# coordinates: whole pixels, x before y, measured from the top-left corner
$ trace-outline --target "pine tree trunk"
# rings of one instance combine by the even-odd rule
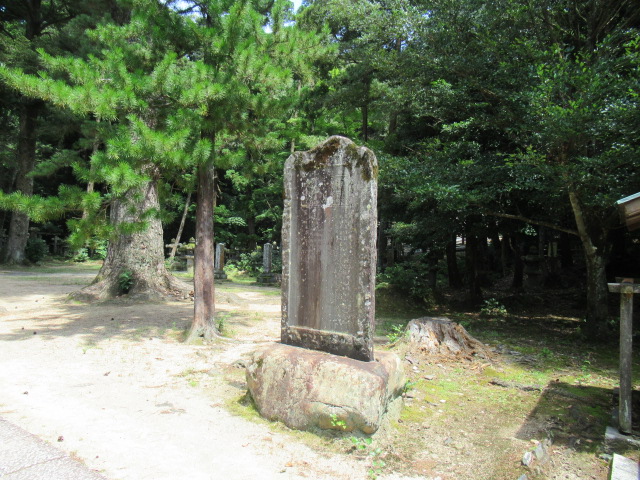
[[[583,209],[576,192],[570,190],[569,195],[579,236],[585,256],[587,272],[587,300],[586,327],[585,332],[587,336],[593,339],[598,338],[605,329],[608,316],[608,289],[606,279],[604,247],[603,239],[607,236],[602,233],[602,240],[598,241],[590,235]]]
[[[212,161],[199,167],[198,172],[198,194],[196,214],[196,242],[195,253],[194,286],[195,295],[194,302],[194,319],[186,343],[191,343],[200,338],[209,339],[217,337],[218,333],[215,322],[215,302],[214,267],[214,212],[216,200],[215,183],[215,169]]]
[[[86,301],[104,300],[126,294],[128,298],[142,301],[163,299],[170,295],[183,294],[190,289],[188,285],[172,276],[165,268],[164,257],[163,232],[161,222],[156,213],[159,208],[156,180],[152,180],[147,183],[131,189],[122,197],[114,199],[111,207],[110,220],[117,233],[109,242],[107,254],[102,267],[91,285],[71,294],[71,298]],[[132,279],[128,289],[123,288],[123,279],[128,276]],[[131,229],[132,225],[143,221],[146,227]]]
[[[247,222],[248,244],[247,246],[249,251],[252,252],[257,249],[256,233],[255,226],[255,220],[251,212],[247,217]]]
[[[369,133],[368,124],[368,117],[369,115],[368,104],[364,104],[361,109],[362,121],[362,130],[363,140],[365,143],[368,142]]]
[[[522,250],[520,247],[518,240],[515,236],[509,236],[509,245],[511,250],[513,254],[513,277],[512,281],[511,288],[515,289],[519,289],[523,288],[524,272],[524,263],[522,259]]]
[[[476,235],[468,235],[465,251],[465,257],[466,277],[468,301],[475,303],[479,303],[482,298],[482,292],[480,286],[480,281],[478,269],[478,245],[479,241]]]
[[[36,148],[36,126],[40,107],[38,103],[26,102],[20,111],[19,130],[17,153],[18,166],[15,186],[15,190],[31,196],[33,192],[33,178],[29,175],[35,166]],[[25,249],[29,234],[29,218],[23,212],[12,212],[3,261],[8,264],[17,264],[25,262]]]

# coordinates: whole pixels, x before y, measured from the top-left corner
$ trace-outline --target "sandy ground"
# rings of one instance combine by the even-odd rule
[[[65,303],[66,295],[90,281],[94,274],[48,274],[0,271],[0,416],[64,449],[110,479],[152,480],[269,479],[367,479],[367,466],[352,456],[317,452],[295,439],[268,426],[230,413],[227,405],[240,397],[244,390],[241,371],[233,364],[261,343],[275,341],[279,334],[279,297],[274,289],[264,289],[262,294],[248,288],[236,287],[219,295],[219,310],[228,312],[224,323],[236,341],[206,346],[191,346],[180,343],[180,334],[189,324],[193,303],[186,301],[171,301],[164,304],[128,305],[117,302],[99,305]]]

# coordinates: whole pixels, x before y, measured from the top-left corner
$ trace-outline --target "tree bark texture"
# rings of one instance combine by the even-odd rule
[[[33,178],[29,175],[35,166],[36,152],[36,128],[40,108],[39,104],[26,101],[20,111],[19,126],[19,134],[17,148],[17,172],[15,186],[15,190],[26,195],[33,195]],[[29,234],[29,219],[27,215],[21,212],[12,212],[3,261],[8,264],[14,264],[25,263],[25,249]]]
[[[465,251],[465,263],[468,300],[473,303],[479,303],[482,298],[482,291],[480,285],[478,254],[478,238],[474,235],[468,235]]]
[[[198,170],[198,193],[196,213],[196,242],[195,253],[194,286],[195,295],[194,302],[194,319],[187,339],[188,343],[195,341],[199,338],[210,339],[218,336],[215,319],[214,253],[214,211],[216,202],[215,181],[215,169],[212,161],[200,166]]]
[[[516,236],[509,236],[509,245],[513,255],[513,277],[512,281],[511,288],[515,289],[519,289],[523,288],[524,280],[524,263],[522,258],[523,254],[520,244]]]
[[[110,213],[110,220],[115,229],[116,233],[109,243],[107,254],[102,267],[92,284],[70,295],[72,298],[85,301],[103,300],[126,294],[130,298],[143,301],[163,299],[170,295],[183,294],[189,290],[188,285],[172,276],[165,268],[164,257],[163,232],[161,222],[156,213],[159,208],[156,180],[151,181],[129,190],[121,197],[114,199]],[[127,292],[123,287],[123,277],[130,277],[131,282]],[[146,228],[130,230],[131,224],[142,222]]]
[[[606,278],[606,260],[604,252],[604,242],[593,238],[590,234],[584,212],[577,193],[570,190],[569,196],[578,232],[582,245],[586,263],[587,296],[586,329],[587,337],[596,338],[604,331],[608,314],[608,290]],[[603,238],[607,237],[603,234]]]
[[[488,359],[488,353],[484,345],[470,335],[462,326],[443,317],[423,317],[409,321],[406,329],[408,343],[423,354],[469,358],[475,355]]]

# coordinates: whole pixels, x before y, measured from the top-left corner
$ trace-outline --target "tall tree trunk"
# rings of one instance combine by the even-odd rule
[[[491,237],[492,251],[492,264],[491,266],[492,270],[498,272],[502,278],[504,275],[504,268],[505,268],[502,255],[502,243],[497,229],[492,229]]]
[[[164,248],[162,224],[156,213],[159,209],[156,179],[142,185],[132,188],[121,197],[114,199],[110,212],[110,221],[116,233],[109,243],[107,254],[102,267],[91,285],[71,294],[71,298],[86,301],[103,300],[126,294],[131,298],[143,301],[148,300],[163,299],[172,294],[182,294],[190,289],[188,285],[172,276],[166,269],[164,262]],[[129,288],[123,288],[127,277],[131,279]],[[149,166],[146,170],[153,171],[156,167]]]
[[[446,249],[446,253],[448,276],[448,282],[450,287],[458,289],[462,288],[464,285],[458,266],[457,260],[456,243],[456,239],[454,235],[452,240],[447,243]]]
[[[368,124],[368,119],[369,109],[368,104],[366,104],[361,107],[362,123],[362,128],[363,142],[368,142],[369,133]]]
[[[576,223],[578,234],[581,241],[586,262],[587,274],[587,298],[586,327],[585,332],[587,336],[594,339],[604,332],[608,315],[608,292],[605,267],[606,261],[604,253],[604,241],[600,239],[596,243],[590,234],[582,206],[575,191],[569,190],[569,196]],[[603,231],[602,239],[607,238]]]
[[[251,211],[247,216],[247,222],[248,244],[248,249],[251,253],[257,249],[256,233],[255,226],[255,219]]]
[[[212,161],[198,167],[198,193],[196,215],[196,236],[194,282],[195,297],[194,302],[194,319],[187,340],[191,344],[199,338],[209,339],[217,337],[218,333],[215,322],[215,302],[214,267],[214,211],[216,202],[215,181],[215,169]]]
[[[512,281],[511,288],[515,289],[519,289],[523,288],[524,272],[524,263],[522,258],[523,254],[518,238],[514,235],[509,235],[509,245],[513,255],[513,277]]]
[[[27,195],[33,195],[33,179],[30,175],[35,165],[36,149],[36,128],[40,107],[39,103],[26,100],[20,111],[18,144],[17,149],[17,157],[18,165],[15,186],[15,190]],[[25,250],[29,233],[29,219],[27,215],[17,211],[12,213],[9,228],[7,241],[4,253],[4,262],[10,264],[16,264],[25,262]]]
[[[482,298],[482,292],[480,287],[480,283],[478,263],[478,248],[479,240],[476,235],[468,235],[465,253],[466,279],[468,291],[468,301],[475,303],[479,303]]]
[[[501,241],[500,256],[500,262],[502,270],[502,277],[507,276],[508,264],[508,237],[504,234]]]

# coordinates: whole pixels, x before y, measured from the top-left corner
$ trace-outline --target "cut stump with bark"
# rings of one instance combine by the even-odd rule
[[[410,348],[426,354],[453,357],[471,358],[477,356],[488,359],[488,352],[484,344],[471,336],[462,326],[443,317],[422,317],[410,321],[406,329],[406,339],[409,344]]]

